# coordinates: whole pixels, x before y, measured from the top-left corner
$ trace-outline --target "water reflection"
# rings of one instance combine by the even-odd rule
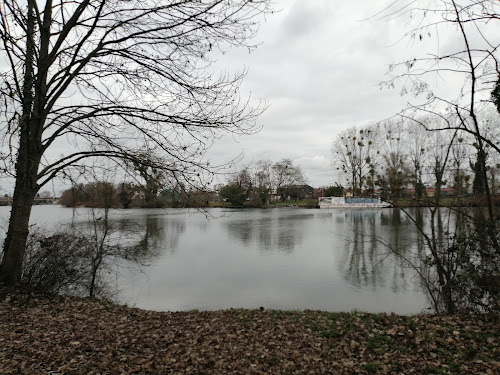
[[[251,221],[236,221],[228,223],[227,226],[229,233],[232,237],[242,242],[243,244],[248,245],[251,243],[254,236],[254,226],[255,224]]]
[[[129,239],[136,257],[149,264],[137,274],[123,272],[119,279],[120,301],[141,307],[159,310],[212,309],[235,307],[256,307],[300,309],[320,309],[334,311],[348,311],[355,308],[367,311],[393,311],[403,313],[418,313],[426,306],[426,298],[414,283],[414,276],[402,261],[390,253],[391,246],[410,252],[418,251],[422,239],[410,229],[408,221],[398,210],[325,211],[327,210],[282,209],[214,210],[209,214],[217,219],[207,219],[207,215],[181,209],[161,210],[154,209],[114,211],[112,216],[121,240]],[[54,217],[71,217],[71,213],[60,207],[50,207]],[[425,222],[425,216],[416,211],[416,219]],[[35,217],[40,209],[35,207]],[[40,217],[46,218],[48,214],[44,213]]]
[[[176,226],[165,226],[163,218],[156,216],[147,216],[137,224],[139,230],[135,233],[136,241],[135,245],[133,247],[134,257],[151,261],[160,256],[165,252],[174,252],[179,236],[182,231],[182,228],[179,233],[174,231],[174,236],[167,235],[167,230],[170,231],[170,228]]]
[[[359,288],[376,290],[380,288],[390,287],[394,293],[400,293],[408,290],[412,290],[419,287],[413,281],[418,281],[416,274],[402,258],[394,254],[394,250],[404,256],[408,254],[414,246],[415,241],[419,236],[411,230],[408,220],[403,219],[399,210],[382,210],[378,211],[368,210],[360,210],[343,212],[344,220],[344,251],[338,266],[347,281],[352,285]]]
[[[314,217],[314,215],[294,212],[289,212],[277,214],[276,210],[259,210],[259,218],[246,217],[242,218],[230,217],[225,220],[225,226],[231,238],[238,240],[247,247],[253,247],[258,249],[260,253],[268,253],[279,252],[287,254],[293,253],[296,248],[302,246],[304,239],[304,232],[308,222]]]
[[[147,257],[153,257],[158,256],[162,253],[174,254],[177,249],[179,240],[186,228],[186,221],[175,218],[166,218],[163,216],[152,215],[154,216],[146,216],[144,222],[141,227],[143,228],[141,238],[135,247],[138,256],[140,254]]]
[[[181,215],[169,215],[163,210],[118,210],[110,211],[108,220],[102,220],[104,214],[99,210],[81,209],[73,211],[69,226],[82,234],[86,233],[90,236],[97,231],[98,234],[105,231],[111,242],[127,247],[129,257],[142,264],[152,263],[158,257],[168,254],[174,254],[178,247],[178,243],[186,228],[186,219]]]
[[[332,210],[327,213],[323,211],[280,211],[279,213],[260,210],[244,216],[233,216],[227,219],[224,225],[233,241],[236,240],[246,248],[258,251],[262,254],[271,253],[292,254],[298,251],[308,250],[309,262],[330,247],[338,258],[335,268],[348,284],[360,290],[382,291],[390,289],[392,293],[398,294],[410,291],[421,291],[416,274],[402,258],[395,255],[392,250],[397,249],[401,255],[409,255],[418,244],[417,249],[423,250],[422,236],[412,230],[411,223],[399,210]],[[335,277],[336,273],[333,269],[330,276]],[[417,220],[423,221],[423,214]]]
[[[272,219],[262,219],[259,224],[259,230],[257,236],[258,240],[258,244],[261,252],[265,253],[269,253],[273,251],[273,242]]]
[[[345,222],[352,233],[345,233],[346,237],[344,244],[346,250],[343,254],[342,261],[338,264],[342,270],[347,281],[357,287],[362,287],[367,286],[374,288],[385,283],[383,277],[381,270],[381,264],[378,260],[375,243],[376,239],[374,231],[375,227],[375,223],[378,213],[367,211],[345,211]]]

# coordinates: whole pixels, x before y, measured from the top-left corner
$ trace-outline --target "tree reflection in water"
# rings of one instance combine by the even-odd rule
[[[166,216],[151,215],[143,217],[143,223],[139,224],[141,229],[140,235],[140,239],[134,247],[137,256],[140,256],[151,260],[165,253],[175,253],[179,239],[186,228],[186,221]]]
[[[180,238],[186,229],[186,219],[168,215],[163,211],[160,213],[156,213],[148,215],[130,215],[126,212],[115,213],[110,219],[108,224],[112,231],[112,236],[111,241],[127,249],[125,258],[138,262],[141,265],[150,264],[157,258],[166,253],[175,253]],[[81,221],[73,224],[81,231],[91,231],[95,229],[91,221]]]
[[[419,280],[415,273],[402,258],[395,255],[390,249],[398,248],[400,253],[409,254],[415,251],[419,253],[423,251],[423,241],[419,233],[413,231],[409,222],[398,209],[384,210],[329,210],[328,213],[321,211],[281,211],[277,215],[252,213],[248,215],[236,215],[223,222],[230,236],[243,244],[246,248],[257,249],[261,254],[272,253],[292,254],[295,250],[305,247],[311,251],[311,256],[314,257],[315,246],[329,246],[333,243],[335,254],[339,254],[339,261],[337,267],[347,282],[358,289],[390,288],[394,294],[410,290],[420,290]],[[314,220],[320,221],[317,225],[324,226],[326,222],[332,222],[329,232],[321,232],[321,238],[311,238],[311,232]],[[416,211],[417,220],[424,221],[421,209]]]
[[[272,306],[276,308],[306,308],[348,311],[353,308],[369,311],[394,311],[406,313],[420,312],[425,306],[425,296],[416,288],[410,290],[413,275],[404,262],[391,255],[386,243],[415,252],[422,248],[417,234],[411,231],[404,216],[392,209],[364,212],[285,208],[281,209],[250,209],[240,210],[212,209],[210,220],[205,213],[179,209],[112,210],[110,220],[115,227],[114,236],[131,250],[131,259],[117,260],[116,267],[122,267],[116,280],[121,301],[145,308],[172,309]],[[83,230],[87,209],[77,209],[80,215],[75,225]],[[52,217],[65,215],[71,219],[71,212],[54,206]],[[417,219],[426,225],[426,218],[417,211]],[[135,268],[134,259],[140,260],[140,266]],[[40,217],[46,218],[46,211],[40,211]]]
[[[416,273],[411,270],[400,257],[395,256],[390,250],[391,247],[399,248],[404,253],[409,252],[418,242],[418,235],[410,230],[409,223],[402,219],[400,211],[396,209],[392,210],[347,210],[337,213],[336,222],[343,222],[344,250],[338,266],[347,281],[352,285],[358,288],[370,288],[374,290],[390,285],[393,292],[397,293],[415,288],[415,284],[412,280],[418,281]]]
[[[289,214],[272,216],[265,216],[253,219],[244,218],[240,219],[230,220],[226,222],[227,229],[231,237],[236,239],[243,243],[246,247],[252,247],[254,244],[262,254],[275,252],[286,253],[292,253],[298,247],[302,245],[304,239],[305,223],[313,218],[315,214],[301,213],[294,212],[293,214]]]

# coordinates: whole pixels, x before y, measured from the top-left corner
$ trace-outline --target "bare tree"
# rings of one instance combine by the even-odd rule
[[[237,94],[243,74],[215,76],[209,69],[221,50],[233,46],[254,47],[248,42],[257,30],[257,16],[270,11],[269,0],[212,0],[202,1],[150,0],[146,1],[88,0],[73,2],[4,0],[0,6],[0,36],[2,67],[0,72],[1,118],[3,149],[2,157],[9,174],[16,179],[13,203],[0,271],[0,282],[15,284],[20,278],[31,208],[36,193],[52,179],[78,169],[85,173],[86,159],[106,157],[119,164],[129,161],[164,170],[176,180],[198,186],[213,169],[204,158],[205,152],[219,132],[251,133],[259,129],[254,122],[264,107],[259,104],[252,108],[250,99],[242,100]],[[146,161],[140,157],[145,151],[156,156]]]
[[[406,143],[408,148],[407,150],[409,162],[411,170],[412,183],[415,190],[415,196],[418,200],[423,197],[425,187],[423,181],[423,174],[425,165],[428,158],[428,147],[426,143],[426,139],[427,135],[425,129],[408,121],[405,121],[406,132],[409,136]]]
[[[272,191],[272,167],[273,163],[269,160],[260,160],[255,163],[253,170],[254,181],[253,185],[256,191],[256,196],[259,200],[261,205],[265,205],[269,203],[271,191]]]
[[[457,195],[461,196],[469,191],[470,181],[470,177],[465,166],[469,156],[472,145],[468,136],[465,133],[464,136],[456,137],[451,149],[451,171],[450,171],[453,183],[453,187]]]
[[[417,1],[396,1],[386,9],[388,17],[404,18],[409,30],[406,36],[417,43],[429,42],[434,50],[394,65],[390,69],[391,79],[386,83],[391,87],[402,82],[402,91],[424,96],[420,103],[412,104],[399,114],[441,137],[431,156],[433,160],[432,172],[435,178],[436,194],[430,213],[429,231],[425,231],[415,220],[416,228],[425,236],[428,253],[425,262],[437,276],[435,282],[426,283],[428,290],[434,290],[434,296],[439,294],[442,301],[442,311],[454,312],[460,309],[469,309],[477,311],[498,311],[500,298],[498,279],[500,269],[499,222],[498,211],[494,205],[488,172],[488,161],[492,154],[500,154],[498,139],[487,125],[481,123],[481,115],[489,106],[498,105],[499,60],[500,38],[498,23],[500,19],[500,2],[484,0],[439,0]],[[474,184],[476,192],[481,193],[476,202],[484,203],[487,214],[480,210],[473,215],[466,211],[460,212],[456,219],[444,221],[448,223],[443,227],[440,216],[452,217],[449,211],[439,210],[439,190],[444,183],[447,164],[456,156],[460,159],[461,155],[452,153],[458,140],[471,137],[476,151],[475,160],[472,164],[475,174]],[[458,86],[454,91],[446,90],[429,82],[444,82],[446,86]],[[445,48],[441,48],[440,41],[444,36],[450,41]],[[430,117],[434,120],[428,123],[420,119]]]
[[[444,52],[438,48],[424,57],[413,57],[401,63],[392,65],[389,73],[391,78],[385,83],[392,87],[399,82],[403,82],[403,92],[412,92],[417,95],[425,93],[425,100],[417,105],[411,105],[401,114],[432,131],[450,130],[470,134],[475,138],[479,155],[478,168],[484,188],[490,220],[494,218],[492,201],[488,181],[485,154],[487,146],[500,154],[500,146],[495,138],[491,138],[480,122],[480,114],[490,102],[495,103],[495,94],[500,74],[499,56],[500,38],[496,27],[500,18],[500,4],[494,1],[484,0],[474,1],[470,0],[458,1],[434,0],[430,2],[417,0],[399,10],[391,9],[391,16],[408,17],[410,28],[406,36],[423,43],[438,38],[441,34],[453,39],[453,50]],[[435,79],[441,80],[445,79],[449,82],[460,82],[458,91],[448,96],[440,95],[436,87],[429,85],[428,80]],[[423,114],[430,114],[440,119],[435,127],[428,127],[418,119]],[[449,121],[452,113],[457,120]],[[400,5],[401,1],[396,1],[394,6]],[[439,43],[432,46],[439,47]]]
[[[273,174],[273,185],[276,190],[276,193],[280,196],[281,200],[285,200],[291,191],[299,185],[304,185],[306,180],[300,167],[294,165],[292,159],[283,159],[273,164],[272,168]]]
[[[332,147],[333,165],[342,172],[347,175],[352,189],[354,193],[361,193],[365,179],[370,176],[371,187],[373,187],[374,181],[374,160],[375,156],[373,152],[374,146],[374,138],[375,132],[368,128],[358,130],[355,126],[340,133],[334,141]]]
[[[404,129],[401,123],[391,121],[387,121],[378,125],[381,135],[382,140],[380,145],[383,163],[386,172],[379,174],[379,181],[383,181],[389,194],[393,198],[400,198],[404,189],[406,188],[410,180],[410,170],[407,163],[408,155],[407,151],[408,147],[404,139]]]

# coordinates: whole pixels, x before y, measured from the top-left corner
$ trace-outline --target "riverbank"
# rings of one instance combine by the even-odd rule
[[[444,197],[439,200],[439,206],[444,207],[486,207],[487,203],[485,197]],[[435,202],[433,198],[421,199],[401,198],[397,198],[392,201],[395,207],[403,208],[412,207],[435,207]],[[492,203],[496,206],[500,206],[500,196],[496,195],[492,197]]]
[[[64,297],[37,297],[27,301],[18,301],[12,296],[0,302],[0,373],[47,374],[113,374],[117,373],[156,374],[170,373],[181,374],[441,374],[500,374],[500,316],[404,316],[381,314],[349,313],[331,313],[315,311],[233,310],[206,312],[158,312],[146,311],[93,300]]]
[[[463,197],[444,197],[439,200],[439,207],[486,207],[486,201],[484,197]],[[289,201],[285,201],[273,202],[267,205],[256,207],[249,203],[248,205],[239,208],[276,208],[289,207],[312,208],[319,208],[319,204],[318,199],[307,199],[309,200]],[[390,200],[394,208],[427,207],[434,207],[436,203],[434,198],[424,198],[420,199],[408,198],[395,198]],[[231,208],[227,202],[212,202],[210,207]],[[500,196],[496,195],[492,197],[492,203],[496,206],[500,206]]]

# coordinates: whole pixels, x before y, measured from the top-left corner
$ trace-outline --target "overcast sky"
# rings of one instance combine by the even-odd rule
[[[263,128],[258,134],[238,138],[226,137],[218,142],[211,152],[215,160],[227,160],[243,151],[245,164],[265,158],[276,162],[283,158],[290,158],[303,169],[310,185],[317,187],[330,185],[338,180],[330,165],[332,141],[340,130],[390,117],[402,109],[409,98],[400,96],[400,89],[380,90],[379,83],[387,78],[385,74],[389,65],[415,53],[414,46],[406,40],[398,43],[406,29],[401,18],[390,21],[373,17],[393,2],[386,0],[359,0],[355,2],[332,0],[275,0],[276,9],[282,9],[279,13],[269,16],[261,25],[257,38],[262,44],[250,54],[244,50],[233,50],[226,54],[221,63],[233,69],[246,67],[249,71],[243,86],[243,94],[251,92],[252,96],[266,100],[271,107],[258,119]]]
[[[216,67],[227,72],[249,70],[240,91],[243,98],[248,95],[266,101],[270,108],[257,120],[262,129],[259,133],[249,136],[236,137],[229,135],[217,141],[208,154],[212,165],[227,163],[239,155],[244,155],[238,169],[260,160],[278,161],[284,158],[289,158],[302,168],[309,184],[314,187],[328,186],[342,181],[331,166],[331,145],[338,133],[352,126],[361,126],[388,118],[398,113],[412,97],[400,96],[401,86],[391,90],[380,88],[380,83],[388,79],[386,75],[389,65],[410,58],[423,55],[422,44],[403,37],[408,30],[409,14],[391,19],[379,16],[381,12],[385,15],[414,2],[410,0],[359,0],[355,2],[335,0],[272,0],[277,13],[266,16],[254,41],[259,47],[251,53],[244,49],[233,49],[226,52],[219,61]],[[455,50],[452,38],[429,38],[439,42],[440,51]],[[11,192],[11,184],[2,180],[1,192]],[[57,181],[50,186],[56,193],[65,188]],[[453,80],[447,80],[443,86],[450,87]]]

